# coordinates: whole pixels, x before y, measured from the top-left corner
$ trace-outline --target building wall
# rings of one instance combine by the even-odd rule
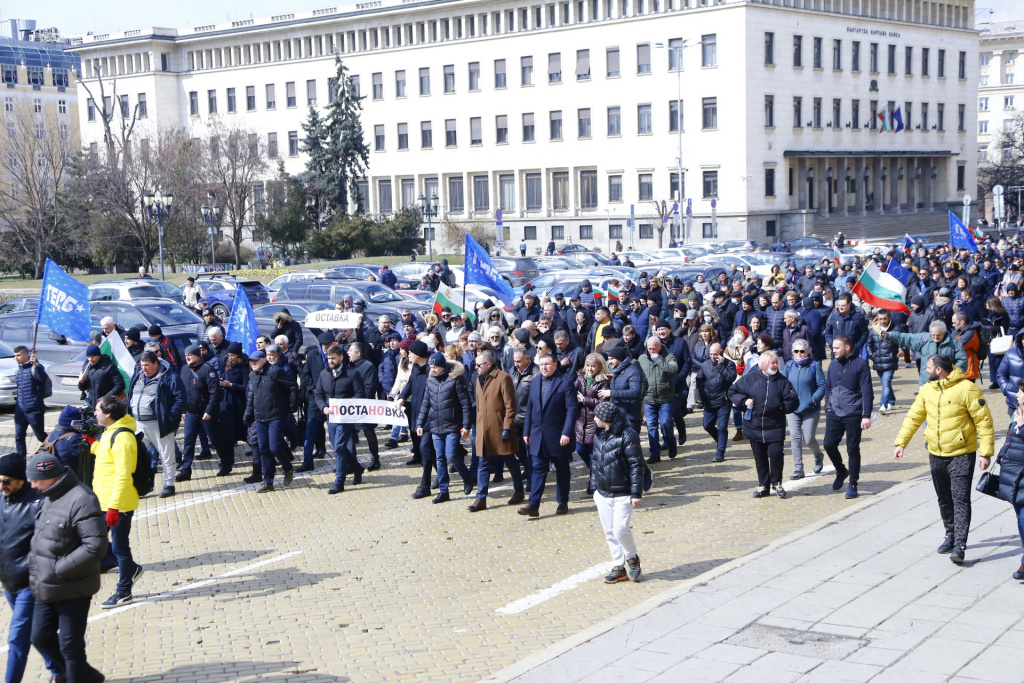
[[[1001,134],[1024,109],[1024,72],[1017,64],[1024,54],[1024,18],[1019,22],[1006,22],[985,26],[980,35],[980,76],[978,92],[978,146],[979,164],[999,161],[1002,154],[1000,142]],[[990,187],[977,188],[985,194],[977,199],[986,218],[993,220],[993,205]],[[1006,197],[1013,195],[1016,204],[1016,192],[1006,191]]]

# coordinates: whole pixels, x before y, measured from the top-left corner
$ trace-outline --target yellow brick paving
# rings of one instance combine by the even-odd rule
[[[730,441],[726,463],[711,464],[714,449],[696,414],[688,419],[689,440],[678,459],[654,465],[655,485],[632,521],[644,570],[644,582],[609,586],[592,579],[520,613],[504,615],[495,611],[600,563],[611,564],[593,502],[581,499],[586,484],[581,463],[574,462],[570,515],[554,517],[554,476],[550,476],[539,519],[523,518],[505,503],[512,489],[496,491],[486,512],[469,514],[460,487],[456,499],[441,505],[411,498],[420,469],[403,466],[408,454],[399,450],[383,457],[384,470],[366,475],[363,484],[334,497],[325,494],[333,479],[333,459],[274,494],[257,494],[237,476],[214,478],[215,461],[200,461],[192,481],[178,484],[176,498],[143,498],[132,541],[135,558],[148,570],[135,591],[136,602],[163,597],[110,615],[97,607],[113,591],[117,573],[106,574],[94,604],[87,639],[90,661],[114,681],[470,681],[479,679],[724,562],[742,556],[854,503],[831,491],[829,475],[792,491],[788,500],[751,498],[756,479],[748,444]],[[893,462],[891,445],[916,388],[917,371],[900,369],[895,384],[900,409],[878,420],[863,436],[862,498],[928,472],[923,437],[917,435],[904,462]],[[987,391],[998,430],[1009,422],[998,392]],[[34,652],[26,680],[46,680],[39,656]],[[13,422],[0,423],[0,447],[13,448]],[[244,570],[189,591],[189,584]],[[244,568],[291,552],[299,553],[249,570]],[[212,493],[221,496],[192,506],[189,502]],[[786,482],[792,468],[787,448]]]

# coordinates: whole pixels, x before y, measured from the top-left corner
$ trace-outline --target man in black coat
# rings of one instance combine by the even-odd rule
[[[443,353],[435,352],[428,360],[429,375],[416,422],[416,433],[421,439],[425,437],[431,439],[436,459],[439,493],[432,502],[436,504],[450,501],[448,465],[453,465],[462,477],[464,489],[468,491],[472,489],[471,475],[462,458],[456,454],[461,439],[468,437],[473,424],[473,413],[469,389],[464,375],[452,376],[450,366]]]
[[[331,346],[327,353],[327,367],[320,372],[314,394],[317,413],[327,418],[337,411],[330,406],[330,399],[366,398],[364,380],[352,366],[345,362],[345,354],[339,346]],[[346,472],[353,472],[353,486],[361,483],[364,469],[358,462],[354,451],[355,426],[350,423],[337,423],[328,421],[327,426],[336,455],[334,484],[328,491],[329,496],[344,492]]]
[[[639,433],[642,416],[643,397],[646,392],[646,379],[639,366],[630,360],[628,352],[624,346],[620,346],[611,350],[608,355],[608,364],[612,371],[609,388],[600,390],[598,396],[603,400],[610,400],[613,404],[622,409],[629,419],[630,427]]]
[[[409,380],[395,402],[400,408],[408,404],[409,425],[412,447],[412,458],[405,464],[411,466],[422,465],[422,474],[420,484],[414,493],[413,498],[422,498],[430,495],[430,487],[434,462],[434,454],[431,441],[422,439],[416,434],[415,421],[418,416],[428,377],[428,361],[430,354],[429,348],[424,342],[417,340],[412,343],[409,349],[410,358],[412,365]]]
[[[837,298],[835,310],[829,317],[825,327],[825,333],[826,343],[832,348],[835,337],[846,336],[851,342],[853,354],[859,356],[867,341],[868,326],[867,319],[859,309],[853,306],[852,295],[846,292]]]
[[[714,342],[709,349],[709,359],[699,364],[695,384],[698,388],[704,409],[703,428],[716,443],[716,452],[713,462],[723,462],[728,440],[728,421],[732,406],[728,397],[728,390],[737,379],[736,365],[724,357],[722,344]]]
[[[534,517],[539,516],[539,507],[544,490],[548,471],[553,462],[556,472],[556,515],[567,514],[570,482],[569,461],[575,446],[575,423],[578,413],[578,406],[574,384],[574,378],[558,372],[556,361],[552,355],[546,354],[536,362],[541,375],[530,382],[529,398],[524,424],[524,441],[529,450],[532,461],[532,484],[528,504],[518,510],[519,514]]]
[[[366,358],[368,350],[367,344],[360,342],[355,342],[348,347],[347,354],[352,368],[357,372],[363,383],[363,397],[370,399],[376,399],[381,391],[376,366]],[[368,448],[372,459],[370,464],[367,468],[370,472],[380,469],[378,440],[375,432],[377,425],[373,423],[355,425],[355,430],[362,433],[367,442]]]
[[[317,408],[314,394],[321,372],[328,367],[327,351],[334,345],[334,336],[328,332],[322,332],[318,337],[318,346],[308,348],[306,362],[302,365],[300,375],[302,398],[306,405],[307,416],[303,452],[303,463],[295,472],[311,471],[314,467],[313,462],[314,458],[322,458],[326,456],[325,432],[326,416]]]
[[[835,361],[829,365],[826,375],[825,413],[826,421],[823,447],[836,469],[836,476],[832,487],[835,492],[841,490],[845,480],[850,477],[846,498],[858,498],[857,490],[861,462],[860,445],[862,431],[870,428],[873,399],[872,383],[867,361],[854,354],[852,341],[846,335],[840,335],[831,342]],[[845,467],[838,447],[845,435],[850,468]]]
[[[685,422],[689,375],[692,369],[692,358],[689,347],[685,339],[671,335],[671,325],[666,320],[661,320],[655,326],[654,334],[660,339],[664,348],[675,357],[677,368],[675,380],[675,397],[673,401],[673,420],[677,434],[676,444],[669,447],[668,454],[670,459],[676,457],[678,448],[686,444],[687,438]]]
[[[274,492],[275,460],[280,464],[284,472],[283,486],[287,486],[293,481],[294,469],[291,464],[292,456],[285,443],[286,418],[289,413],[290,398],[296,382],[293,374],[284,367],[268,363],[265,351],[256,351],[250,358],[250,370],[244,417],[246,424],[255,424],[259,467],[254,466],[254,475],[243,480],[247,483],[263,482],[256,492]]]
[[[79,376],[78,386],[81,391],[86,392],[86,403],[93,408],[102,396],[117,396],[125,391],[125,382],[119,370],[112,362],[109,357],[102,355],[99,345],[93,344],[87,347],[86,352],[88,365]]]
[[[175,477],[176,482],[191,480],[195,451],[195,444],[201,430],[205,431],[210,442],[214,444],[218,444],[218,439],[214,433],[222,395],[220,380],[215,370],[203,361],[201,349],[195,345],[190,345],[185,352],[186,366],[182,368],[180,375],[185,394],[185,405],[182,464],[180,472]],[[218,453],[221,459],[221,470],[231,471],[226,454]]]

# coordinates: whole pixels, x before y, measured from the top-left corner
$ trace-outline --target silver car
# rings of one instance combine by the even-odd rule
[[[13,350],[7,345],[0,343],[0,406],[13,406],[16,401],[17,392],[16,383],[16,376],[18,368],[17,360],[15,360]]]

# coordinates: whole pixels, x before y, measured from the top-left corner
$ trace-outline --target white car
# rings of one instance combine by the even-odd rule
[[[15,360],[13,350],[5,344],[0,343],[0,405],[7,406],[11,406],[15,404],[17,395],[16,380],[16,376],[18,369],[17,361]]]

